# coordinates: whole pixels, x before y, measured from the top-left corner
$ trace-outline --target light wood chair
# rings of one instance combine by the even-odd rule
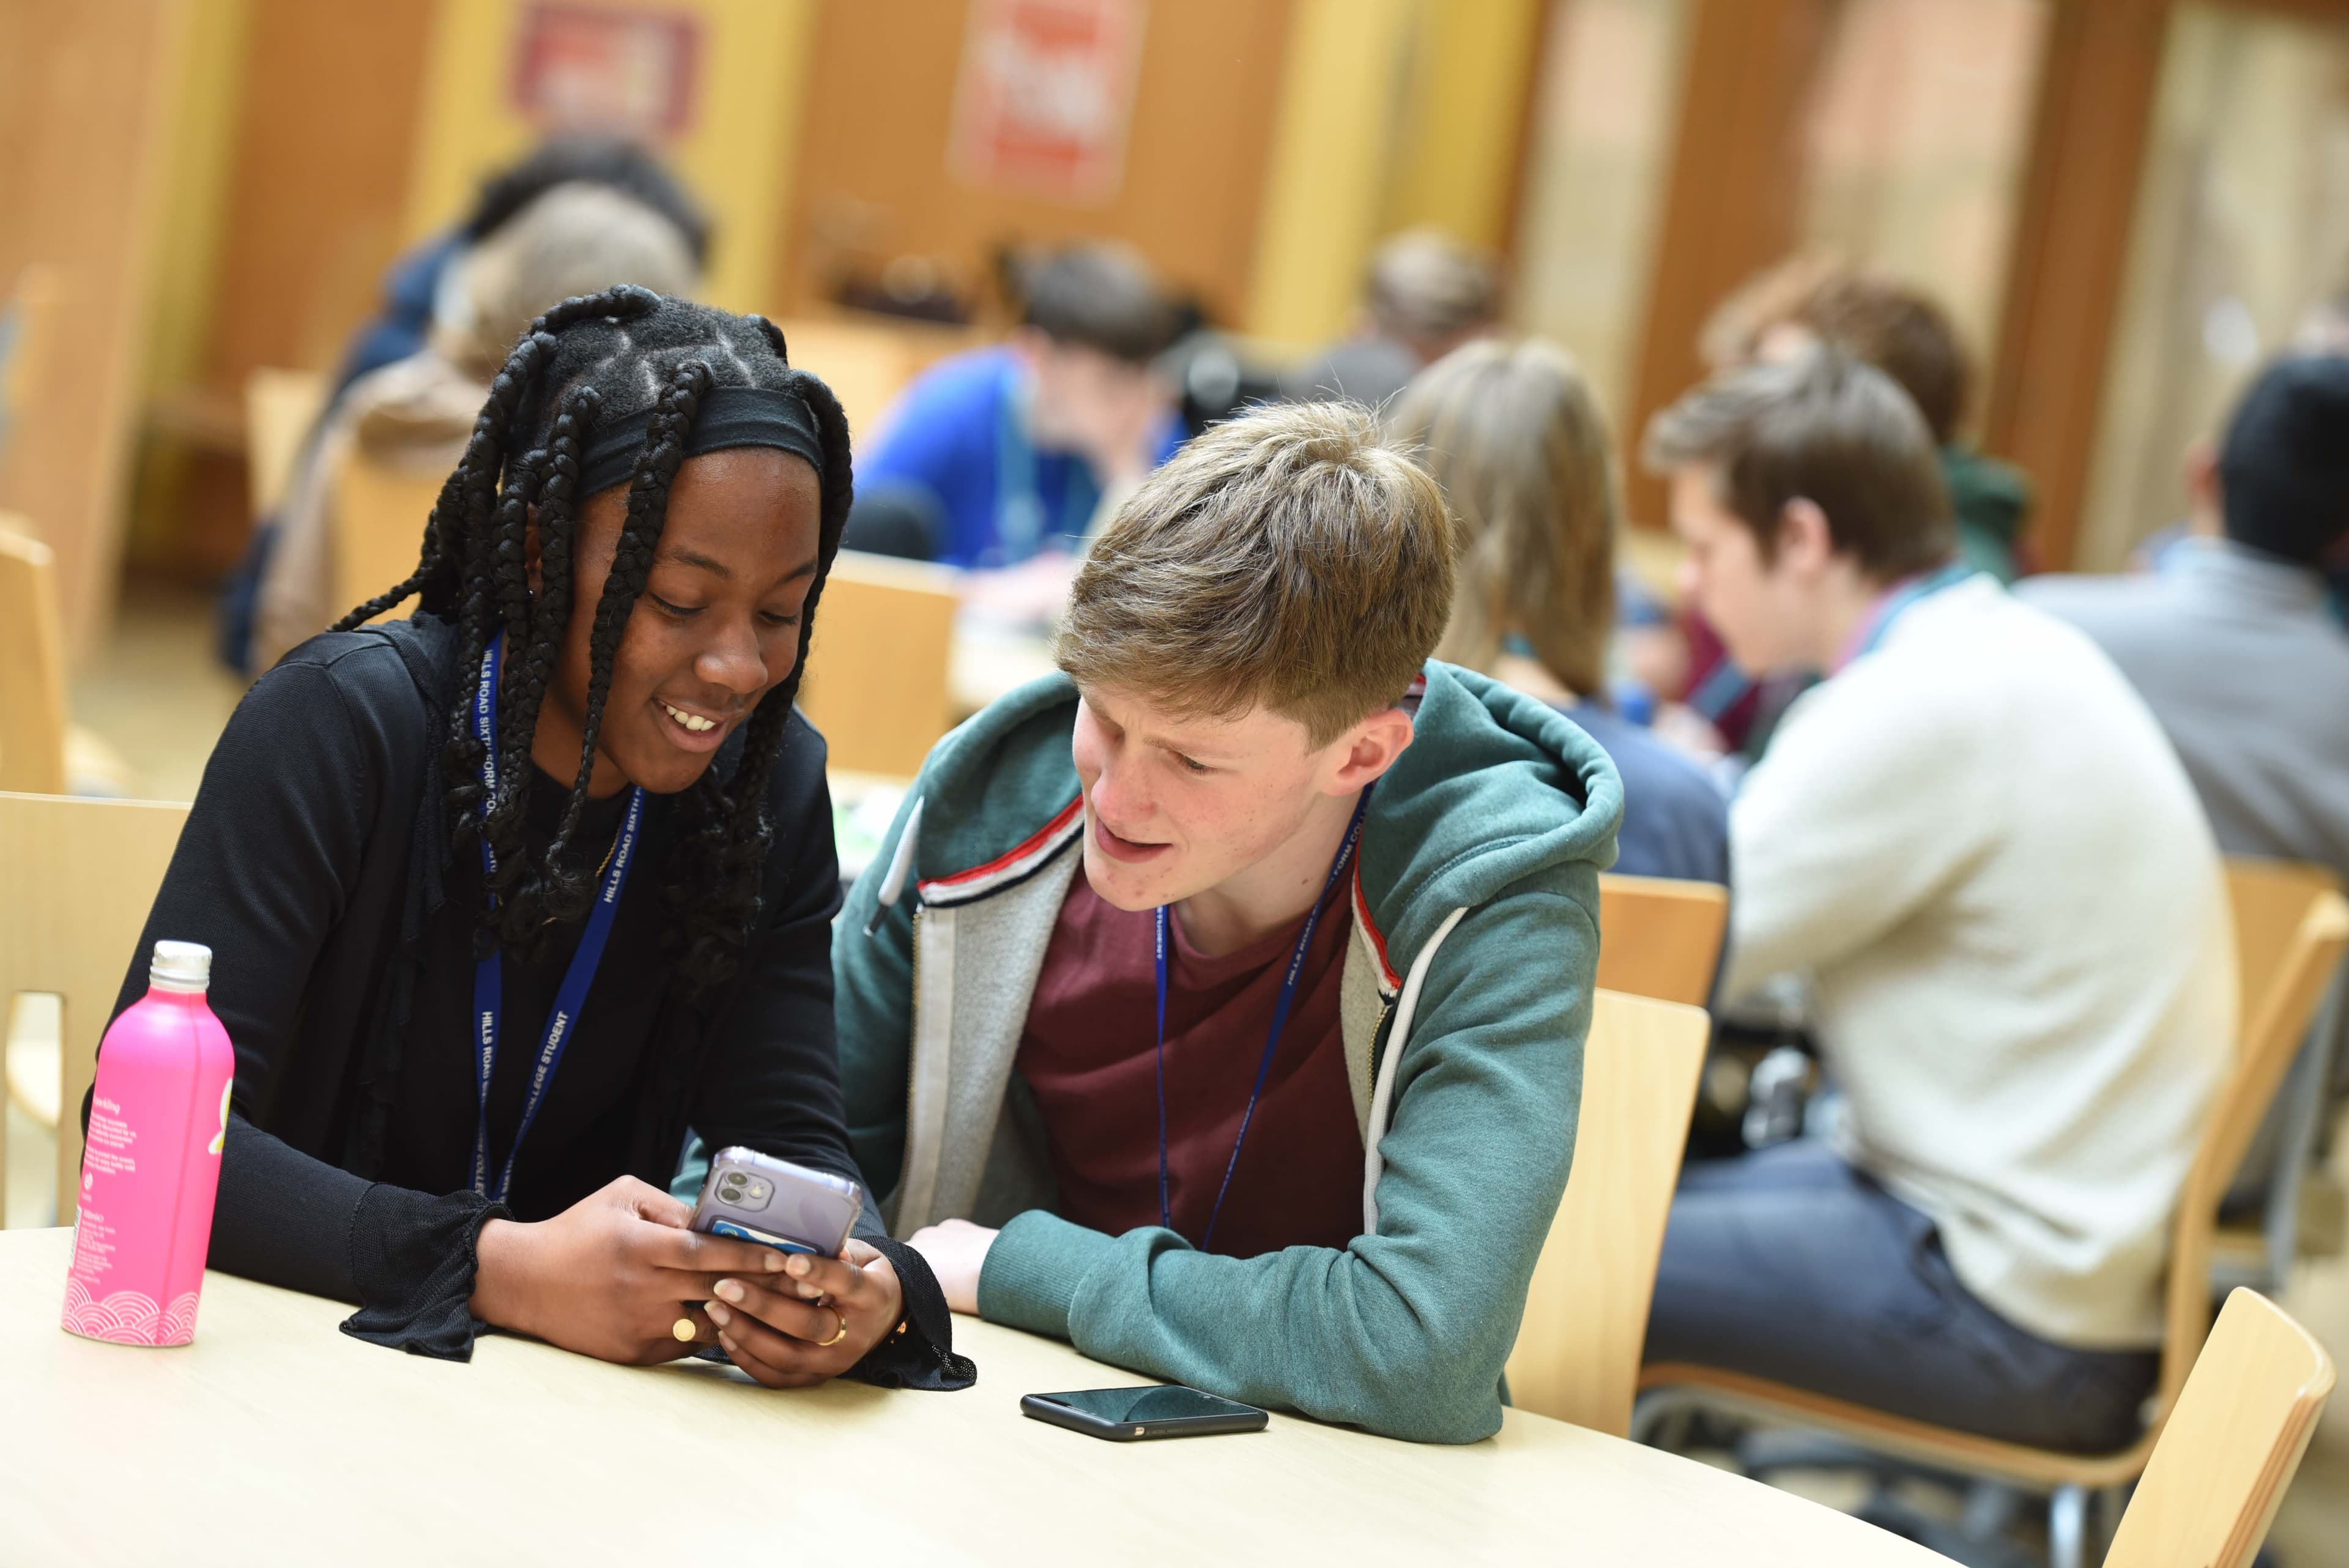
[[[326,404],[329,383],[326,375],[314,371],[265,368],[249,372],[243,390],[248,489],[254,516],[262,517],[273,513],[283,499],[304,447]]]
[[[62,632],[57,610],[54,554],[21,519],[0,514],[0,789],[60,794],[67,789],[67,722]]]
[[[332,547],[335,618],[410,576],[417,567],[429,515],[448,475],[444,468],[411,471],[376,462],[355,451],[337,468],[334,480]],[[386,613],[395,617],[409,614],[413,604]]]
[[[79,1102],[93,1075],[96,1053],[187,815],[186,805],[0,794],[0,1005],[26,992],[54,993],[62,999],[62,1062],[56,1091],[59,1220],[69,1220],[80,1152]]]
[[[2221,1222],[2213,1239],[2213,1300],[2220,1299],[2239,1286],[2272,1291],[2282,1289],[2303,1241],[2303,1217],[2301,1199],[2307,1183],[2321,1179],[2311,1169],[2325,1105],[2330,1039],[2321,1018],[2318,1028],[2306,1034],[2274,1109],[2265,1116],[2273,1147],[2267,1151],[2268,1198],[2260,1217]],[[2277,859],[2229,856],[2225,867],[2235,929],[2241,1038],[2253,1038],[2265,1024],[2262,1012],[2287,1001],[2278,983],[2292,950],[2292,940],[2313,897],[2342,888],[2339,877],[2326,867]]]
[[[900,776],[916,774],[931,748],[948,727],[948,682],[957,599],[952,571],[929,565],[843,550],[827,578],[817,612],[813,642],[799,697],[802,711],[827,740],[830,765],[842,770]]]
[[[1728,914],[1728,890],[1718,884],[1610,874],[1599,877],[1600,902],[1600,950],[1597,983],[1606,990],[1702,1006],[1710,1000]]]
[[[1506,1374],[1512,1399],[1518,1407],[1619,1437],[1629,1430],[1658,1261],[1685,1144],[1711,1022],[1702,1008],[1600,989],[1585,1046],[1581,1101],[1569,1183],[1540,1255]]]
[[[1696,1365],[1660,1364],[1643,1369],[1634,1436],[1646,1436],[1666,1415],[1687,1408],[1716,1408],[1759,1421],[1827,1430],[1867,1448],[1946,1471],[1996,1480],[2050,1496],[2050,1555],[2056,1568],[2075,1568],[2083,1560],[2090,1497],[2133,1481],[2145,1469],[2168,1414],[2175,1409],[2210,1322],[2209,1282],[2217,1209],[2349,942],[2349,902],[2331,888],[2307,886],[2296,919],[2279,919],[2270,930],[2288,931],[2268,972],[2264,997],[2244,1012],[2251,1023],[2240,1041],[2180,1194],[2172,1230],[2155,1417],[2138,1441],[2118,1453],[2100,1456],[2053,1452],[1958,1432],[1745,1375]]]
[[[2306,1329],[2261,1294],[2239,1289],[2230,1295],[2165,1427],[2105,1559],[2105,1568],[2246,1568],[2253,1560],[2297,1469],[2336,1378],[2335,1367],[2323,1348]]]

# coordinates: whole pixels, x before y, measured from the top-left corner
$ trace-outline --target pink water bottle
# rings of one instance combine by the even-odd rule
[[[205,1002],[212,952],[201,944],[164,940],[155,944],[148,994],[112,1023],[101,1045],[78,1191],[79,1212],[61,1321],[67,1330],[91,1339],[150,1346],[186,1345],[193,1337],[229,1109],[234,1061],[228,1035]]]

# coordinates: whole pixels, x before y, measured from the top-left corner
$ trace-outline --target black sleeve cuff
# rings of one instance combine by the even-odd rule
[[[952,1351],[952,1315],[926,1259],[906,1244],[883,1236],[863,1238],[889,1260],[899,1281],[904,1300],[904,1317],[896,1327],[849,1370],[848,1376],[877,1386],[953,1392],[971,1386],[978,1377],[974,1362]]]
[[[468,1191],[440,1198],[378,1182],[361,1199],[351,1231],[352,1269],[361,1309],[340,1325],[343,1332],[363,1341],[440,1359],[469,1361],[475,1336],[489,1326],[471,1315],[470,1305],[477,1272],[476,1244],[480,1231],[488,1220],[512,1218],[505,1207]]]

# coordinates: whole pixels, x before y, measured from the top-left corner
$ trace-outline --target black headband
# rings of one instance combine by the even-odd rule
[[[684,443],[688,458],[722,450],[755,446],[769,447],[798,455],[823,474],[823,458],[816,425],[806,402],[797,393],[775,389],[721,386],[704,391]],[[584,497],[627,482],[633,473],[655,410],[648,408],[602,424],[582,458],[578,493]]]

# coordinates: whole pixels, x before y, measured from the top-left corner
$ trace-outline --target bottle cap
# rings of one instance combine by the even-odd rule
[[[212,950],[206,945],[184,941],[160,940],[156,943],[150,967],[150,983],[155,987],[178,992],[204,992],[208,986]]]

